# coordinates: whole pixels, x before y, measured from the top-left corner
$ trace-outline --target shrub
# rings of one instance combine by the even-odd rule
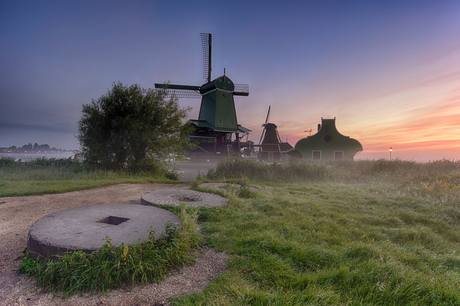
[[[12,167],[17,165],[17,163],[13,158],[9,157],[3,157],[1,158],[0,159],[0,169],[3,169]]]

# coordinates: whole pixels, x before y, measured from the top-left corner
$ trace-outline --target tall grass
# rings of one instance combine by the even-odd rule
[[[307,163],[301,162],[279,163],[264,164],[252,160],[236,159],[228,158],[218,163],[215,169],[211,169],[206,176],[211,179],[220,179],[224,178],[229,179],[240,179],[245,178],[253,180],[272,181],[297,180],[323,180],[331,175],[327,165],[320,163]]]

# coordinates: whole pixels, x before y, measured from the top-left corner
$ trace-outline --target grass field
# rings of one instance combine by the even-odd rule
[[[241,161],[221,163],[210,178],[230,179],[249,178],[249,183],[259,188],[258,192],[210,215],[202,230],[209,246],[231,254],[230,271],[217,279],[202,293],[194,294],[177,301],[178,305],[435,305],[460,305],[460,247],[460,217],[459,162],[439,161],[421,164],[411,162],[378,160],[349,163],[259,165]]]
[[[178,177],[173,173],[164,173],[160,172],[155,174],[147,173],[135,174],[126,172],[124,173],[110,171],[94,170],[87,170],[79,163],[70,159],[51,159],[39,158],[26,163],[16,162],[12,159],[6,158],[0,158],[0,197],[21,196],[60,193],[79,190],[89,189],[111,185],[125,183],[171,183]]]
[[[396,160],[390,161],[384,160],[345,162],[274,164],[265,165],[241,160],[227,160],[218,165],[216,171],[211,171],[205,179],[218,181],[237,182],[257,187],[257,191],[243,190],[228,190],[221,192],[229,196],[230,204],[223,208],[202,209],[199,218],[205,246],[229,253],[228,272],[218,277],[203,291],[172,301],[178,305],[460,305],[460,162],[444,160],[424,163]]]

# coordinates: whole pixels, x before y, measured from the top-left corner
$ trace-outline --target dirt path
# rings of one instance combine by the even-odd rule
[[[162,184],[121,184],[117,185],[89,190],[71,192],[62,194],[22,197],[14,197],[0,198],[0,305],[167,305],[167,297],[182,295],[197,290],[202,290],[210,280],[225,269],[226,254],[216,253],[211,250],[199,250],[196,255],[196,264],[192,267],[187,267],[178,271],[160,284],[153,284],[142,287],[127,288],[111,291],[107,296],[76,296],[66,300],[56,299],[50,294],[45,294],[34,288],[33,281],[13,272],[21,262],[15,258],[20,256],[27,244],[27,234],[32,223],[49,213],[64,209],[81,206],[109,203],[140,204],[141,196],[146,192],[158,189],[170,189],[172,185]],[[174,185],[174,188],[189,188],[185,183],[181,185]]]

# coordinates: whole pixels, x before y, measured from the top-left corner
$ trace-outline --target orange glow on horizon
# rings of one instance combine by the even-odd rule
[[[453,152],[460,152],[460,102],[458,97],[451,97],[448,104],[417,109],[402,116],[392,121],[386,117],[382,118],[375,118],[373,123],[368,117],[364,120],[356,120],[340,117],[338,118],[337,129],[344,135],[357,140],[363,145],[364,151],[369,153],[376,152],[387,152],[390,145],[397,152],[420,152],[424,151]],[[284,128],[285,135],[281,135],[283,139],[289,138],[291,145],[295,146],[297,141],[310,135],[308,132],[299,131],[299,128],[289,126]],[[317,131],[316,126],[311,126],[313,136]]]

